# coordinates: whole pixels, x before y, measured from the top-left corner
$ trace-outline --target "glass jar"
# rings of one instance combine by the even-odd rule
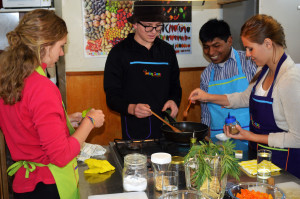
[[[162,188],[162,172],[167,171],[169,171],[170,167],[170,164],[172,159],[170,154],[169,153],[165,153],[159,152],[161,153],[155,153],[151,155],[151,159],[153,172],[154,176],[154,186],[157,191],[162,191],[161,186]]]
[[[155,153],[151,155],[151,159],[153,172],[164,171],[170,170],[169,169],[170,165],[172,159],[170,154],[169,153],[165,153],[159,152],[160,153]]]
[[[229,126],[229,131],[231,134],[235,134],[239,133],[239,131],[236,127],[237,124],[239,124],[238,121],[237,121],[235,116],[230,116],[230,113],[228,113],[228,117],[226,118],[225,119],[225,125],[228,126]]]
[[[147,156],[141,154],[135,153],[131,154],[129,154],[124,157],[123,179],[123,189],[126,191],[145,191],[147,187],[147,178],[148,174],[147,163]]]
[[[184,169],[185,171],[184,164],[184,158],[180,156],[172,156],[172,159],[170,169],[172,171],[176,171],[178,174],[178,184],[179,182],[178,187],[180,189],[184,189],[186,188],[185,177],[185,173]]]
[[[197,190],[197,186],[195,182],[196,180],[194,176],[194,175],[198,169],[197,155],[196,157],[191,158],[186,162],[185,167],[185,175],[186,185],[187,189],[192,190]]]
[[[209,164],[210,168],[211,178],[209,181],[206,177],[200,189],[198,189],[196,184],[196,180],[198,176],[195,175],[197,171],[200,167],[199,162],[200,164],[202,163],[197,161],[197,156],[194,157],[188,160],[185,166],[185,171],[187,188],[190,190],[197,190],[195,191],[200,190],[200,192],[212,198],[217,199],[222,199],[224,196],[226,190],[227,180],[227,175],[226,173],[223,177],[222,175],[222,171],[221,158],[220,156],[209,156],[205,158],[205,161]]]

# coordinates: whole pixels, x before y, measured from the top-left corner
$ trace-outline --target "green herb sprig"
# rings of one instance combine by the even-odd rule
[[[192,157],[197,161],[198,168],[195,172],[191,177],[191,181],[195,182],[198,189],[201,187],[206,179],[211,180],[211,171],[212,169],[209,164],[208,160],[213,157],[220,156],[221,172],[221,178],[223,178],[226,174],[231,176],[237,180],[239,180],[240,172],[238,160],[234,155],[234,151],[235,145],[233,141],[227,140],[221,145],[217,145],[210,141],[208,143],[200,141],[198,145],[193,145],[189,152],[184,159],[186,164]]]

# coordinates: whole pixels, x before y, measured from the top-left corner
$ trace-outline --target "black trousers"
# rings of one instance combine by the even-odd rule
[[[60,198],[56,184],[45,184],[41,182],[37,184],[35,190],[31,192],[21,193],[14,193],[14,198],[17,199],[60,199]]]

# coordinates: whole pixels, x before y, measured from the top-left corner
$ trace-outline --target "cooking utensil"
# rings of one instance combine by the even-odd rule
[[[182,131],[173,126],[167,122],[155,113],[152,111],[150,112],[164,123],[170,127],[173,131],[178,133],[182,132]]]
[[[183,113],[183,117],[185,117],[186,118],[188,114],[188,110],[189,110],[191,104],[191,100],[190,99],[188,105],[186,109]]]
[[[182,131],[181,133],[177,133],[172,130],[168,125],[163,124],[161,128],[161,130],[164,136],[167,140],[179,143],[185,144],[190,142],[191,137],[193,137],[193,133],[195,133],[195,136],[199,142],[199,140],[204,140],[205,138],[208,134],[208,126],[204,124],[195,122],[188,122],[190,121],[182,122],[176,122],[167,112],[163,112],[163,115],[168,118],[169,121],[172,126],[181,130]]]

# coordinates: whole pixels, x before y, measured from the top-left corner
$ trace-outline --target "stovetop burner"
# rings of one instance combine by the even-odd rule
[[[172,142],[164,139],[159,139],[137,140],[129,140],[115,139],[113,144],[112,142],[111,144],[118,155],[119,162],[121,163],[123,168],[124,161],[124,157],[128,154],[134,153],[138,153],[147,155],[148,167],[151,168],[151,156],[153,153],[160,152],[165,152],[169,153],[173,156],[180,156],[184,157],[188,152],[190,148],[189,144],[184,144]]]

